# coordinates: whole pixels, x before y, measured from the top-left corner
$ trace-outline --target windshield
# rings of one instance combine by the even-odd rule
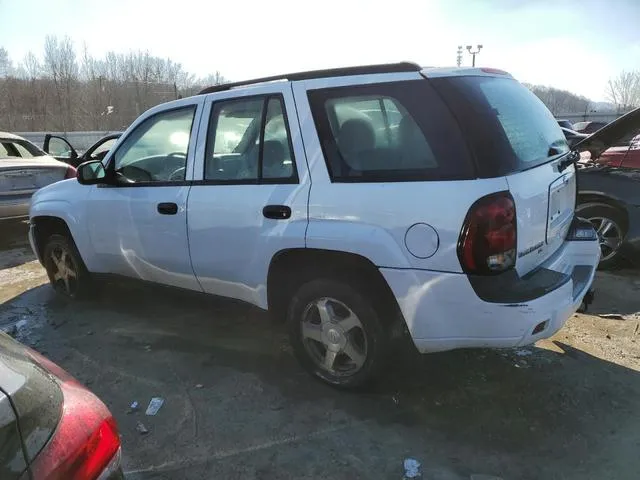
[[[433,84],[445,99],[460,123],[470,141],[480,175],[486,177],[505,175],[535,167],[569,151],[569,147],[561,128],[549,110],[530,90],[511,78],[476,76],[466,77],[451,77],[434,79]]]

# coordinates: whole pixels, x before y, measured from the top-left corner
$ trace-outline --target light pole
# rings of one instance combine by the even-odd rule
[[[476,51],[472,51],[472,47],[471,45],[467,45],[466,48],[468,51],[472,56],[472,67],[475,67],[475,62],[476,56],[480,51],[483,47],[483,45],[479,44],[477,45],[477,49]]]

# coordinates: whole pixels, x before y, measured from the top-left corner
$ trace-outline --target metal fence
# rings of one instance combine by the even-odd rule
[[[570,121],[572,123],[576,123],[586,121],[600,121],[608,123],[620,117],[623,113],[609,112],[605,112],[603,113],[571,113],[556,115],[556,118]]]

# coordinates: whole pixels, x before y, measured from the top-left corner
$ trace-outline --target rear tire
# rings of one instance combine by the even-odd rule
[[[374,299],[362,291],[338,280],[327,278],[313,280],[302,285],[293,296],[290,302],[287,315],[287,323],[291,343],[297,358],[303,366],[310,374],[335,387],[346,389],[360,388],[372,382],[380,373],[388,357],[389,337],[374,306]]]
[[[617,208],[609,204],[597,202],[592,202],[579,205],[576,211],[577,215],[590,221],[598,234],[601,250],[601,259],[598,268],[602,270],[612,269],[619,265],[621,260],[620,247],[626,234],[625,218],[623,213]]]
[[[47,240],[43,250],[43,262],[53,289],[62,297],[73,300],[86,297],[90,291],[91,278],[81,257],[72,239],[67,236],[59,234],[53,234]]]

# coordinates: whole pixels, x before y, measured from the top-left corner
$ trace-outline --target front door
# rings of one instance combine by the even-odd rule
[[[195,180],[188,199],[188,229],[193,268],[205,292],[243,300],[266,309],[267,303],[265,282],[271,260],[280,251],[293,248],[304,248],[307,223],[307,202],[309,191],[309,176],[290,85],[281,83],[251,89],[240,93],[232,91],[208,95],[201,127],[194,176]]]
[[[192,174],[192,161],[195,149],[195,139],[202,103],[200,98],[191,98],[179,103],[172,108],[152,112],[136,122],[115,149],[107,158],[107,175],[111,180],[109,185],[95,185],[88,198],[88,225],[91,242],[102,271],[173,286],[196,290],[201,290],[191,267],[187,237],[186,205],[190,187],[188,180]]]
[[[78,155],[76,151],[70,143],[63,137],[47,134],[44,139],[43,148],[44,151],[58,160],[76,166]]]

